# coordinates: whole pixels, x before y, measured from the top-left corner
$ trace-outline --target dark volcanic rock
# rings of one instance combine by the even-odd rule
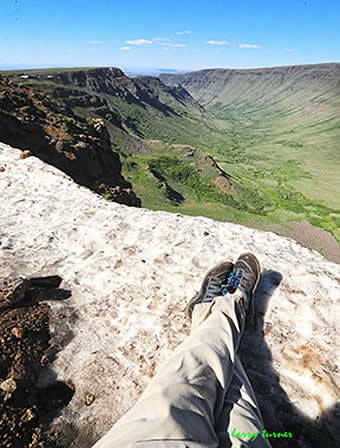
[[[39,94],[34,93],[31,89],[17,86],[12,82],[0,76],[0,141],[17,147],[24,150],[29,148],[33,155],[60,169],[70,176],[78,183],[88,187],[100,194],[106,193],[111,200],[128,205],[140,206],[141,202],[133,192],[131,184],[124,179],[121,173],[121,163],[118,154],[112,151],[109,133],[103,121],[99,119],[86,120],[74,115],[71,109]],[[62,94],[60,88],[57,93]],[[98,105],[102,105],[98,98]],[[78,80],[80,84],[82,76]]]
[[[72,70],[64,72],[61,72],[55,75],[55,79],[58,83],[59,80],[62,84],[70,84],[75,86],[84,87],[89,87],[93,90],[98,91],[105,91],[109,90],[113,80],[121,78],[127,78],[126,76],[120,69],[111,67],[105,68],[97,68],[85,70]]]
[[[58,288],[62,279],[57,276],[23,279],[18,278],[11,279],[1,277],[4,272],[0,272],[0,295],[5,290],[13,296],[18,295],[16,284],[28,286],[23,293],[29,305],[23,307],[20,303],[12,303],[11,307],[5,310],[0,310],[0,438],[0,447],[5,448],[54,448],[58,446],[51,435],[46,432],[50,423],[63,407],[69,403],[74,393],[72,385],[56,380],[49,387],[39,387],[38,378],[42,371],[51,368],[47,365],[54,359],[51,355],[49,305],[32,302],[34,287],[44,291],[44,299],[52,297],[53,287]]]

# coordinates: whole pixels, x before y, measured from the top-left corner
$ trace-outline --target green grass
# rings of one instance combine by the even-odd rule
[[[176,211],[191,214],[200,212],[205,216],[237,222],[258,227],[259,223],[280,223],[307,220],[312,224],[324,229],[332,234],[340,241],[339,221],[336,217],[340,210],[340,199],[337,193],[340,189],[340,171],[336,161],[337,142],[332,140],[330,135],[324,142],[318,135],[318,142],[311,142],[311,137],[303,131],[302,124],[298,131],[295,128],[295,118],[287,122],[289,114],[278,113],[271,119],[258,115],[246,119],[240,111],[237,113],[229,113],[223,120],[219,111],[215,124],[217,131],[212,132],[209,145],[206,131],[202,132],[198,138],[189,140],[190,144],[197,147],[201,153],[210,153],[224,170],[233,176],[237,183],[236,191],[232,198],[222,194],[212,187],[208,171],[204,170],[199,175],[193,170],[178,163],[173,168],[169,168],[170,160],[160,155],[153,162],[169,181],[178,182],[183,188],[181,192],[191,205],[185,203],[176,207]],[[157,132],[148,136],[165,142],[188,143],[180,134],[173,134],[173,139],[166,139]],[[141,196],[145,205],[151,202],[142,192]],[[216,201],[228,207],[222,209],[214,205]],[[162,204],[155,205],[151,208],[165,208]],[[216,113],[213,107],[210,113]],[[204,208],[199,204],[204,201]],[[157,189],[152,193],[157,195]]]
[[[252,71],[234,74],[227,83],[221,74],[212,74],[211,82],[185,85],[185,75],[178,76],[192,95],[205,106],[205,112],[189,101],[179,101],[168,91],[151,80],[147,86],[148,95],[168,108],[162,111],[154,104],[135,97],[130,98],[107,92],[95,92],[88,87],[75,87],[80,95],[103,99],[108,115],[118,120],[111,122],[106,118],[112,141],[112,149],[120,153],[123,164],[123,175],[130,181],[145,207],[155,210],[165,210],[235,222],[259,228],[270,229],[271,225],[307,220],[312,224],[328,231],[340,242],[340,122],[340,93],[336,83],[339,77],[320,78],[296,72],[286,77],[270,74],[253,77]],[[207,154],[212,155],[221,168],[233,177],[233,190],[228,193],[215,185],[216,170],[201,158]],[[56,85],[53,80],[39,79],[23,80],[15,76],[25,71],[10,72],[14,78],[53,99]],[[169,198],[159,180],[151,173],[152,169],[162,175],[170,187],[184,196],[184,202],[179,204]],[[82,118],[101,117],[101,108],[77,106],[71,109]],[[51,74],[74,69],[35,70],[31,73]],[[66,125],[72,127],[72,118],[63,117]],[[141,79],[135,82],[146,93]],[[116,127],[116,121],[123,123],[123,128]],[[187,155],[194,150],[195,156]],[[55,98],[60,103],[66,100]]]

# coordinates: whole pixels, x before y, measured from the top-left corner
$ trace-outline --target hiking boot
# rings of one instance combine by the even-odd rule
[[[261,271],[260,263],[254,255],[250,253],[245,253],[240,255],[235,264],[233,271],[229,276],[226,288],[228,293],[233,294],[238,288],[243,294],[243,303],[245,306],[246,313],[250,310],[253,317],[255,317],[253,295],[259,282]]]
[[[233,270],[234,265],[230,262],[224,262],[217,265],[209,271],[206,275],[204,279],[199,293],[194,296],[190,301],[185,310],[185,313],[191,318],[193,308],[196,304],[206,302],[211,302],[216,297],[227,294],[226,286],[230,274]]]

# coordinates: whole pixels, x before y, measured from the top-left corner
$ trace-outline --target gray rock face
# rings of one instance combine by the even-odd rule
[[[72,297],[64,301],[50,301],[53,344],[59,351],[53,366],[54,374],[44,373],[39,381],[42,386],[56,380],[71,381],[75,387],[74,397],[54,424],[61,426],[66,446],[88,448],[125,412],[132,406],[158,367],[189,332],[190,324],[183,313],[186,303],[199,288],[206,271],[219,261],[236,259],[242,251],[253,251],[258,257],[264,270],[258,294],[257,327],[245,333],[242,349],[242,357],[259,399],[267,427],[277,432],[283,428],[292,431],[297,447],[334,446],[340,435],[338,412],[340,376],[339,369],[339,328],[340,266],[327,261],[317,253],[302,247],[292,240],[232,224],[162,212],[154,212],[108,202],[85,188],[79,186],[63,173],[33,157],[19,160],[20,152],[0,143],[0,166],[5,168],[0,174],[0,270],[3,277],[17,275],[28,277],[58,274],[63,278],[62,287],[72,291]],[[273,446],[285,447],[284,441],[273,441]]]

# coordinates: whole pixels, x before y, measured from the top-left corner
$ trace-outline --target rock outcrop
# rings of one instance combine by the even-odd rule
[[[53,70],[29,71],[24,74],[20,72],[4,72],[4,76],[8,77],[14,85],[20,85],[30,88],[35,95],[49,97],[49,106],[51,110],[62,107],[80,118],[86,116],[103,118],[109,126],[110,133],[112,138],[119,136],[128,148],[139,151],[143,150],[143,144],[138,138],[144,138],[143,130],[147,122],[153,123],[155,118],[161,121],[170,117],[180,117],[184,120],[194,112],[204,116],[204,109],[184,88],[175,86],[168,86],[155,77],[148,76],[133,78],[126,76],[120,69],[112,67],[89,68],[82,68]],[[131,135],[137,138],[137,140],[131,139]]]
[[[88,448],[125,412],[132,406],[160,364],[188,334],[190,324],[183,314],[184,305],[198,289],[205,273],[214,264],[226,259],[234,260],[242,251],[252,251],[258,256],[264,270],[257,295],[257,327],[246,332],[241,353],[247,371],[254,385],[264,417],[266,429],[277,432],[287,430],[293,433],[293,446],[301,448],[321,447],[334,448],[340,437],[339,414],[339,324],[340,266],[327,261],[317,253],[301,246],[292,240],[233,224],[135,208],[108,202],[75,183],[64,173],[34,157],[19,159],[19,151],[0,143],[0,217],[0,272],[2,277],[11,277],[15,273],[24,277],[58,275],[64,279],[62,287],[72,292],[72,297],[63,301],[49,301],[52,343],[59,352],[53,364],[54,374],[50,369],[40,376],[38,385],[43,388],[57,380],[74,384],[74,394],[71,401],[52,425],[59,433],[59,447]],[[285,441],[272,439],[273,447],[286,447]]]
[[[133,192],[131,184],[124,179],[121,173],[121,163],[118,154],[112,151],[110,137],[103,120],[99,119],[82,119],[74,114],[72,110],[66,106],[56,102],[50,102],[48,98],[34,92],[28,88],[19,86],[5,78],[0,77],[0,140],[24,150],[32,148],[31,152],[42,160],[62,170],[80,184],[88,187],[100,194],[104,194],[111,199],[117,202],[129,205],[140,206],[141,202]]]
[[[184,88],[175,86],[171,87],[162,83],[160,79],[150,76],[143,76],[136,78],[131,78],[127,76],[120,69],[112,67],[103,67],[85,70],[79,69],[58,72],[54,75],[40,75],[40,79],[49,80],[67,87],[80,88],[87,88],[91,91],[97,93],[103,93],[122,98],[128,103],[149,105],[166,115],[175,113],[175,110],[161,100],[162,93],[167,93],[175,100],[181,103],[193,104],[202,111],[204,110],[191,96]]]

